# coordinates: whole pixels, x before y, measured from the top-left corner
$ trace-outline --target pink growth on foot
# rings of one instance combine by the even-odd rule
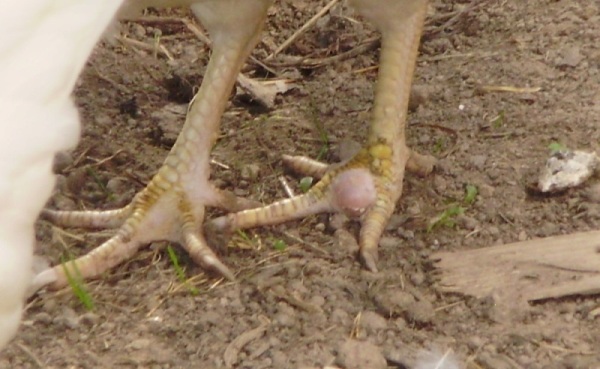
[[[372,175],[367,169],[362,168],[358,168],[345,171],[336,176],[332,183],[331,192],[331,204],[337,211],[341,211],[347,216],[351,218],[359,218],[366,210],[370,206],[376,201],[376,190]]]

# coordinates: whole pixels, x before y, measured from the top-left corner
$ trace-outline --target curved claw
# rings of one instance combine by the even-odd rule
[[[360,257],[362,262],[366,269],[374,273],[377,273],[378,271],[377,265],[379,260],[378,253],[376,249],[361,249],[360,252]]]
[[[184,238],[183,247],[189,254],[192,260],[204,268],[207,269],[213,270],[227,279],[231,281],[235,281],[234,273],[224,264],[219,259],[215,253],[206,245],[206,241],[200,235],[195,232],[184,232]]]

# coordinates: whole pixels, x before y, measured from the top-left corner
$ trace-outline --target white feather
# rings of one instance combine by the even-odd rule
[[[444,354],[437,351],[427,351],[421,352],[417,359],[414,369],[460,369],[458,362],[452,353],[452,350],[447,350]]]
[[[34,222],[51,193],[55,179],[51,171],[52,161],[56,152],[73,147],[79,138],[79,120],[77,111],[70,97],[72,89],[83,66],[96,42],[120,6],[121,0],[21,0],[7,2],[0,13],[0,349],[11,339],[18,327],[25,294],[31,280],[32,255],[34,240]]]

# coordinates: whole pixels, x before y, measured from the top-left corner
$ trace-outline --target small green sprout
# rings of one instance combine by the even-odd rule
[[[505,111],[503,110],[501,110],[497,115],[490,120],[490,124],[491,123],[493,128],[500,128],[504,125],[505,117]]]
[[[275,240],[273,244],[273,248],[278,251],[285,251],[286,247],[287,249],[287,245],[284,240],[278,239],[276,240]]]
[[[446,144],[445,139],[441,137],[437,138],[433,147],[433,153],[438,154],[442,152],[445,148]]]
[[[329,141],[327,132],[321,120],[321,115],[318,110],[315,101],[311,96],[310,103],[310,111],[311,119],[317,131],[320,140],[322,144],[317,155],[316,160],[320,160],[326,155],[329,150]]]
[[[300,190],[304,193],[308,192],[311,187],[313,183],[313,177],[304,177],[300,180],[299,184]]]
[[[191,294],[195,296],[199,294],[199,290],[189,283],[185,276],[185,271],[183,267],[179,263],[178,257],[173,248],[169,245],[167,248],[168,255],[171,262],[175,270],[178,280],[188,289]]]
[[[465,188],[465,196],[463,200],[465,204],[469,205],[473,204],[478,194],[478,190],[476,186],[475,185],[467,184]]]
[[[441,226],[450,227],[454,227],[456,223],[454,219],[457,215],[462,215],[466,209],[464,207],[454,204],[445,210],[440,214],[431,220],[427,228],[427,232],[431,232],[435,228]]]
[[[548,148],[551,152],[551,154],[554,154],[561,151],[566,151],[567,149],[568,148],[564,145],[558,142],[553,142],[548,145]]]
[[[247,233],[242,230],[238,229],[236,232],[243,240],[250,244],[252,243],[252,239],[249,237]]]
[[[108,188],[100,178],[96,171],[92,168],[87,166],[86,171],[86,172],[93,180],[100,189],[110,201],[114,200],[115,196]]]
[[[93,299],[87,290],[85,286],[84,279],[75,263],[71,263],[75,276],[71,273],[71,269],[66,266],[66,263],[73,261],[73,257],[69,256],[69,260],[65,261],[64,258],[61,260],[61,264],[69,285],[71,288],[74,294],[84,307],[89,311],[94,310],[95,306]]]
[[[464,214],[468,207],[474,203],[478,194],[478,190],[476,186],[468,183],[465,187],[465,194],[462,201],[462,205],[455,203],[450,204],[442,213],[432,219],[427,226],[427,232],[431,232],[435,228],[440,226],[449,227],[453,227],[456,225],[455,218],[459,215]]]

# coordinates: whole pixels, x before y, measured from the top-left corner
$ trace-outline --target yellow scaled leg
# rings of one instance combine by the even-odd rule
[[[231,212],[254,206],[253,202],[245,201],[215,188],[209,181],[209,156],[218,132],[219,123],[239,70],[258,40],[271,0],[190,0],[183,3],[191,3],[192,10],[208,30],[213,41],[212,54],[202,85],[190,105],[185,124],[175,144],[161,168],[144,190],[137,194],[131,204],[122,209],[103,212],[77,212],[45,211],[42,216],[60,225],[82,227],[119,227],[115,236],[86,255],[75,260],[44,271],[35,277],[33,289],[46,285],[52,288],[59,288],[67,284],[65,269],[72,275],[80,275],[84,278],[93,278],[130,257],[142,246],[156,240],[167,240],[180,243],[189,253],[194,261],[207,268],[213,269],[231,280],[235,276],[217,257],[207,245],[201,231],[205,206],[219,206]]]
[[[207,225],[216,231],[230,231],[234,229],[254,227],[269,224],[274,224],[320,212],[339,211],[361,220],[361,229],[359,237],[360,255],[366,267],[372,271],[377,271],[377,246],[385,226],[401,194],[405,168],[420,174],[428,174],[433,168],[433,159],[410,151],[406,145],[405,130],[409,96],[420,38],[427,9],[427,0],[352,0],[351,2],[363,16],[373,23],[382,32],[382,44],[378,80],[376,88],[372,121],[366,145],[351,159],[344,164],[330,167],[315,165],[306,159],[296,160],[296,166],[323,178],[305,194],[278,202],[262,208],[246,210],[215,219]],[[285,161],[294,161],[287,157]]]

